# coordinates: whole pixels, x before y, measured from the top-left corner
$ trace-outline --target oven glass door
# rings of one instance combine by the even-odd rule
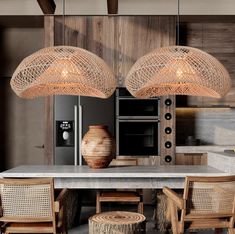
[[[159,142],[158,135],[158,126],[159,124],[157,120],[119,120],[118,124],[119,126],[119,132],[117,150],[119,155],[139,156],[158,155],[158,140]]]
[[[118,116],[122,118],[137,117],[142,118],[146,117],[150,117],[153,118],[158,117],[159,113],[158,112],[159,106],[158,102],[159,103],[158,99],[154,99],[150,100],[151,99],[146,100],[142,100],[136,99],[132,98],[134,99],[119,99],[119,105],[118,112]]]

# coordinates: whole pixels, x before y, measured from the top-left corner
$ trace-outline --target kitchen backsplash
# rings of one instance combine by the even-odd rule
[[[176,145],[185,145],[185,142],[188,136],[192,136],[196,139],[200,139],[200,144],[206,145],[210,144],[221,145],[235,145],[235,109],[229,108],[177,108],[176,113]]]

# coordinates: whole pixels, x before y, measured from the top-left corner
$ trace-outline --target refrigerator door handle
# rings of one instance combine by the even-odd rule
[[[77,105],[74,105],[74,165],[77,166],[78,164],[77,159],[78,159],[77,155],[78,145],[78,136],[77,132],[78,128],[77,123]]]
[[[83,115],[83,110],[81,105],[79,105],[79,140],[78,138],[79,142],[79,166],[83,165],[82,164],[82,155],[81,151],[82,141],[82,134],[83,128],[82,130]]]

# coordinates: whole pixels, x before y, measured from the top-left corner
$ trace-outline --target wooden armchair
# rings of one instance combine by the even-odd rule
[[[44,178],[42,179],[0,179],[0,190],[1,212],[0,222],[2,223],[1,228],[1,232],[6,234],[11,233],[50,233],[57,234],[55,233],[67,234],[67,230],[64,213],[65,211],[63,203],[63,199],[67,189],[62,190],[56,200],[54,200],[54,184],[52,178]]]
[[[171,221],[173,234],[182,233],[187,229],[227,228],[230,233],[235,233],[234,225],[235,211],[235,176],[227,176],[223,177],[186,177],[183,198],[169,188],[165,187],[162,189],[168,199],[167,219]],[[180,211],[180,219],[178,216],[178,211]]]
[[[101,190],[97,192],[96,199],[96,213],[100,213],[101,211],[101,204],[105,202],[117,202],[134,203],[138,204],[138,212],[142,214],[143,214],[143,190],[141,189],[136,189],[135,191],[125,190],[120,190],[110,191]],[[136,166],[139,164],[138,163],[137,159],[115,159],[111,161],[111,166]]]

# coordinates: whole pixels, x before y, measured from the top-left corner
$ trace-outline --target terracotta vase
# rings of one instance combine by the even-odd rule
[[[108,167],[109,163],[112,161],[114,154],[114,141],[111,135],[108,131],[108,127],[103,125],[96,125],[92,126],[89,126],[89,131],[87,132],[83,138],[81,147],[81,151],[84,158],[87,164],[92,168],[103,168]]]

